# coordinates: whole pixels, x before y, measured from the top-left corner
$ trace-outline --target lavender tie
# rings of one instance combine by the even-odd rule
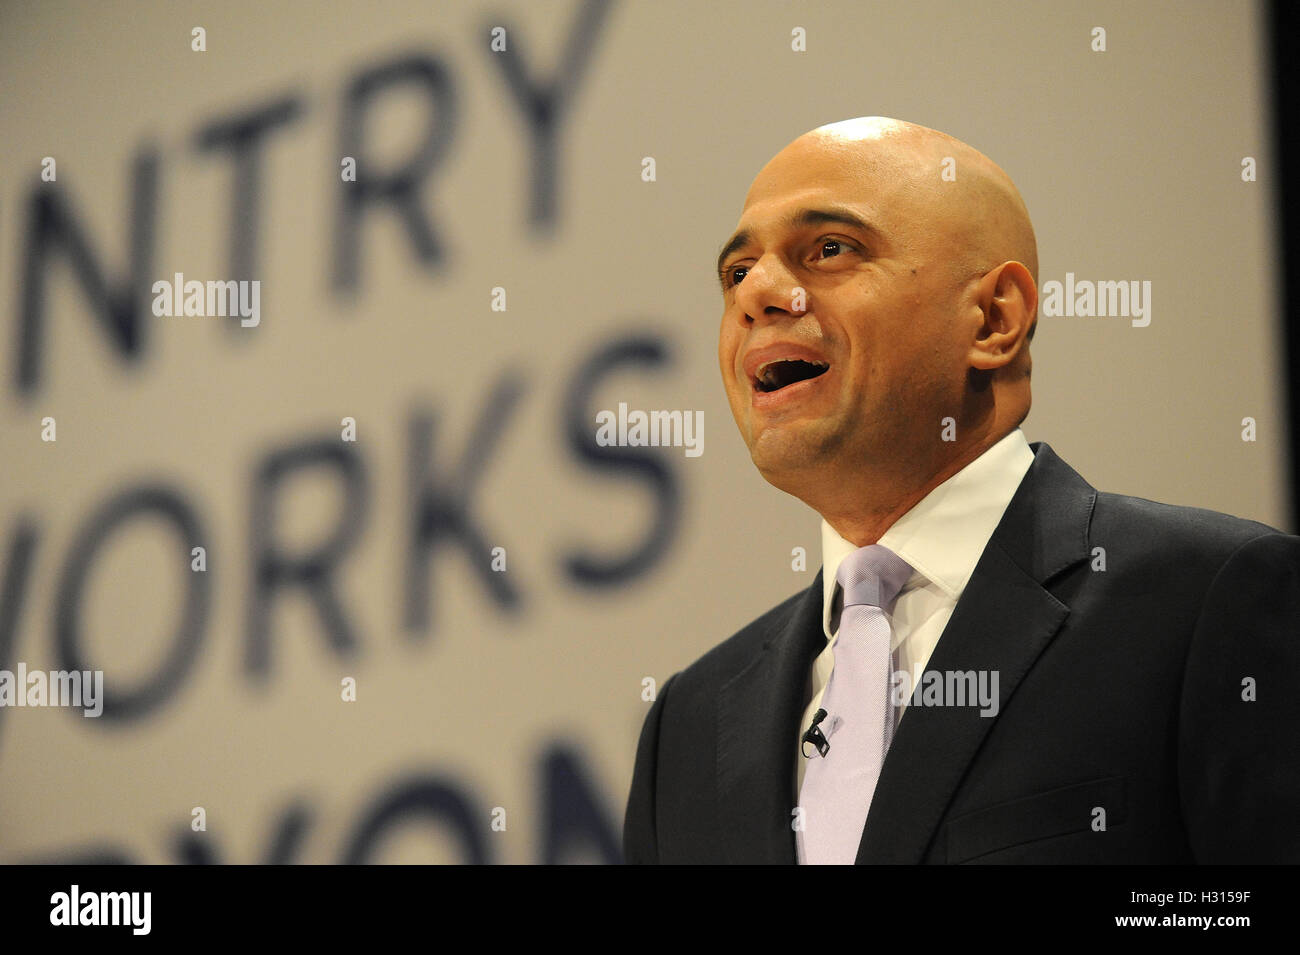
[[[889,695],[891,629],[887,613],[913,570],[904,560],[883,545],[873,544],[856,550],[841,563],[836,576],[844,595],[833,668],[820,706],[828,712],[821,726],[830,746],[824,757],[814,753],[807,766],[800,794],[802,829],[797,830],[799,864],[854,864],[882,763],[893,736],[894,714]]]

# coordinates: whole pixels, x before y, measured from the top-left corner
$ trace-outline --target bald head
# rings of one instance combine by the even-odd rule
[[[1031,407],[1029,341],[1036,321],[1038,266],[1034,233],[1023,201],[1008,175],[985,155],[944,133],[899,120],[868,116],[822,126],[800,136],[769,160],[750,186],[736,231],[723,246],[718,263],[724,303],[718,357],[733,413],[758,467],[767,479],[817,509],[847,539],[869,542],[871,533],[1018,426]],[[875,495],[887,513],[862,514],[862,501]]]
[[[946,233],[952,256],[950,264],[961,281],[983,274],[1004,261],[1023,263],[1037,283],[1038,267],[1035,237],[1026,206],[1012,180],[996,163],[974,148],[943,132],[909,122],[883,117],[860,117],[821,126],[797,138],[773,158],[764,171],[777,164],[805,162],[810,154],[833,155],[849,175],[869,176],[875,182],[891,181],[899,199],[934,230]],[[761,189],[761,172],[753,186]],[[754,188],[746,199],[747,207],[754,196]]]

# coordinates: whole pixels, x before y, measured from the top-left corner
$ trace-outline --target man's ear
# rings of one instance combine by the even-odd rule
[[[976,293],[976,304],[983,317],[970,351],[969,363],[972,368],[993,371],[1010,364],[1032,336],[1035,323],[1038,296],[1036,284],[1028,269],[1020,262],[1008,261],[992,269],[980,280]]]

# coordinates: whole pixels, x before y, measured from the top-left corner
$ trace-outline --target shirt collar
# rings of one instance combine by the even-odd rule
[[[1015,428],[960,471],[935,488],[892,525],[878,542],[903,558],[914,570],[901,593],[932,581],[953,602],[959,599],[996,527],[1035,457],[1021,429]],[[832,603],[837,587],[836,576],[840,562],[858,547],[840,536],[823,518],[822,523],[823,577],[823,624],[828,640],[831,635],[830,627]]]

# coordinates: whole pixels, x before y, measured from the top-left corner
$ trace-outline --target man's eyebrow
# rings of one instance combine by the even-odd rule
[[[829,224],[837,224],[846,225],[874,235],[878,234],[876,229],[863,219],[848,210],[837,208],[805,208],[788,215],[779,222],[778,226],[787,229],[797,229]],[[749,243],[753,237],[753,231],[746,229],[738,232],[725,243],[718,256],[715,270],[721,275],[724,261],[736,251]]]

